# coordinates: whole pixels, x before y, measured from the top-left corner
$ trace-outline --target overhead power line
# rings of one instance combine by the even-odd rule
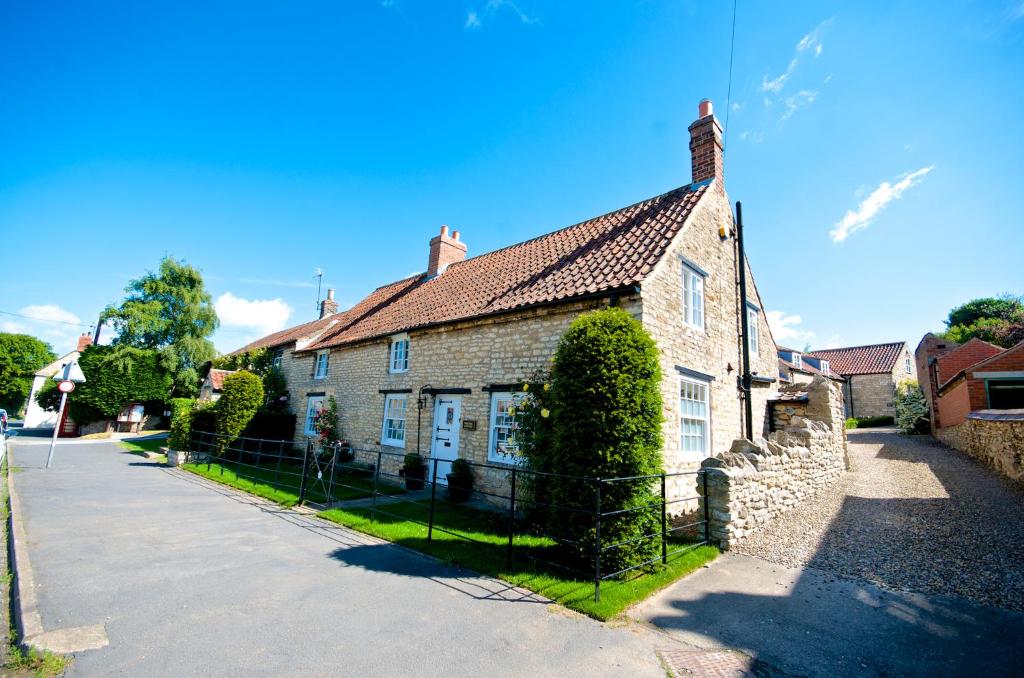
[[[89,328],[94,326],[92,324],[84,323],[77,323],[68,321],[53,319],[35,317],[17,313],[4,311],[0,310],[0,314],[8,315],[40,322],[46,322],[69,325],[72,326]]]
[[[726,108],[726,123],[724,132],[723,147],[723,155],[727,148],[729,124],[729,119],[731,111],[731,91],[733,72],[733,65],[735,41],[736,16],[737,0],[734,0],[731,38],[729,67]]]

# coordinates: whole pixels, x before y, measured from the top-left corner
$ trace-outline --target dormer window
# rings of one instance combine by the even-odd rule
[[[829,361],[825,360],[820,360],[820,371],[827,374],[830,370],[829,365]]]
[[[794,352],[792,355],[792,359],[791,361],[794,366],[798,368],[802,368],[802,359],[801,354]]]
[[[389,373],[403,373],[408,371],[409,367],[409,356],[410,342],[408,334],[401,334],[392,338],[390,347],[389,358]]]

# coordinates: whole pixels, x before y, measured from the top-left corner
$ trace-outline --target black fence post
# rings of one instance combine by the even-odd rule
[[[280,487],[280,479],[281,467],[284,449],[284,442],[278,444],[279,449],[278,451],[276,468],[275,475],[275,485]]]
[[[431,489],[431,496],[429,509],[427,541],[430,542],[432,538],[435,510],[437,471],[438,460],[436,458],[432,460],[433,464],[432,470]]]
[[[330,470],[330,476],[328,484],[327,496],[325,499],[325,504],[330,504],[333,500],[333,491],[335,479],[335,470],[337,465],[339,446],[336,442],[332,447],[333,451]]]
[[[661,540],[662,560],[663,564],[667,564],[667,514],[666,491],[666,474],[662,472],[661,477]]]
[[[374,476],[371,513],[375,521],[376,518],[376,504],[378,492],[380,470],[382,459],[382,450],[379,448],[377,455],[377,461],[374,470]]]
[[[299,498],[298,505],[303,505],[306,497],[308,469],[311,446],[311,440],[307,439],[307,442],[303,458],[302,471],[300,481]]]
[[[511,571],[513,560],[514,526],[515,514],[515,506],[517,469],[513,467],[511,473],[511,485],[509,513],[508,534],[507,557],[507,569]]]
[[[711,544],[711,535],[709,515],[709,500],[708,493],[707,470],[703,468],[700,472],[702,483],[703,505],[704,539],[707,544]]]
[[[264,441],[261,437],[258,441],[256,456],[256,465],[259,469],[261,463],[262,449],[263,443]]]
[[[601,486],[602,480],[597,477],[595,484],[596,493],[595,512],[595,520],[596,526],[594,554],[595,556],[595,602],[600,602],[601,568],[601,529],[602,515]]]
[[[210,451],[211,446],[208,439],[207,440],[205,452],[207,463],[207,472],[211,471],[210,470],[212,454],[211,456]],[[208,436],[213,434],[203,434]]]

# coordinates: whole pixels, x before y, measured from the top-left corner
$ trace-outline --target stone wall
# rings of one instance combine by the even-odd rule
[[[1024,410],[983,410],[973,413],[961,424],[936,430],[934,435],[942,442],[975,458],[992,467],[1005,476],[1019,483],[1024,483]]]
[[[707,475],[707,503],[712,539],[727,549],[763,525],[777,518],[806,499],[837,482],[848,467],[841,386],[835,381],[817,376],[811,383],[782,387],[783,393],[806,389],[809,396],[802,416],[792,416],[789,426],[754,442],[741,439],[734,441],[729,451],[705,460],[702,467]]]
[[[849,399],[849,416],[859,418],[886,416],[896,417],[894,401],[896,386],[891,373],[873,374],[853,375],[848,379],[850,392]]]

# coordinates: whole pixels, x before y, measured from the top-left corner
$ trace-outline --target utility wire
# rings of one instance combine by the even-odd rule
[[[18,317],[35,321],[44,322],[56,323],[80,327],[93,327],[93,325],[85,323],[77,323],[60,320],[35,317],[12,312],[0,311],[1,314]]]
[[[736,14],[736,9],[738,0],[734,0],[731,39],[729,69],[726,108],[726,120],[723,143],[723,155],[727,148],[728,133],[729,127],[729,119],[731,111],[731,93],[733,70],[733,62],[735,42]]]

